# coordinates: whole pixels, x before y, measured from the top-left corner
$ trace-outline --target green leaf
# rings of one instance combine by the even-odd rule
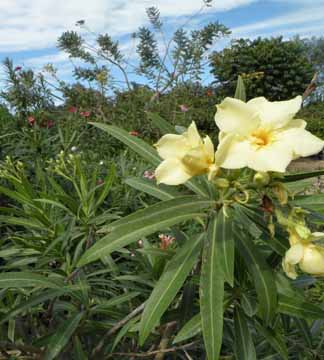
[[[128,146],[142,157],[153,165],[158,165],[161,161],[161,160],[156,150],[144,141],[135,136],[130,135],[128,132],[118,127],[101,123],[89,123],[96,127],[108,133],[123,143]]]
[[[95,205],[95,209],[97,209],[104,201],[108,195],[114,180],[116,175],[116,168],[114,164],[113,163],[109,170],[108,174],[104,180],[104,183],[103,188],[101,192]]]
[[[235,354],[237,360],[256,360],[256,354],[254,345],[250,331],[248,326],[247,321],[242,311],[236,306],[234,314],[234,320],[235,342]]]
[[[261,334],[268,342],[275,351],[280,355],[282,359],[288,359],[288,350],[283,336],[279,333],[274,331],[273,329],[262,326],[262,324],[257,320],[256,319],[255,324],[255,325],[257,332]]]
[[[285,175],[283,179],[281,180],[284,182],[292,182],[294,181],[306,179],[316,177],[323,175],[324,175],[324,170],[316,170],[318,171],[304,172],[298,173]]]
[[[152,330],[158,323],[162,315],[167,309],[182,286],[195,263],[199,255],[202,241],[204,235],[200,235],[194,239],[190,239],[183,247],[179,249],[176,255],[171,259],[161,277],[155,286],[145,306],[143,314],[141,319],[139,341],[142,346]]]
[[[316,194],[314,195],[307,195],[295,197],[295,199],[291,201],[291,205],[302,207],[302,208],[321,213],[324,213],[324,194]]]
[[[83,313],[79,313],[65,321],[57,328],[56,332],[52,336],[43,359],[46,360],[51,360],[57,357],[68,343],[71,337],[76,330],[83,316]]]
[[[90,310],[94,313],[103,312],[112,307],[115,307],[120,305],[136,297],[141,293],[138,292],[130,292],[119,296],[115,296],[115,297],[97,305]]]
[[[39,287],[52,288],[56,288],[60,286],[60,282],[56,281],[52,278],[30,272],[9,272],[5,273],[0,273],[0,288],[18,288]]]
[[[222,271],[223,271],[225,280],[233,287],[234,279],[234,263],[235,247],[233,234],[232,227],[233,226],[232,219],[228,216],[225,215],[223,211],[219,211],[218,215],[216,233],[216,239],[217,251]]]
[[[131,135],[126,131],[115,126],[101,123],[90,123],[93,125],[105,131],[119,140],[129,147],[138,154],[154,166],[158,166],[162,160],[155,149],[144,141],[136,137]],[[183,184],[197,194],[208,198],[208,191],[201,185],[197,179],[192,179]]]
[[[40,295],[39,293],[31,297],[20,304],[16,306],[11,310],[3,317],[1,319],[0,324],[1,324],[7,321],[11,318],[15,317],[22,312],[30,310],[33,306],[43,303],[54,298],[73,291],[73,288],[69,288],[63,289],[65,288],[61,289],[53,289],[43,292]]]
[[[309,348],[312,348],[313,346],[312,335],[310,329],[306,320],[304,319],[294,318],[296,325],[299,329],[302,335],[305,342]]]
[[[241,76],[239,75],[238,77],[236,89],[234,97],[237,99],[241,100],[245,102],[246,102],[246,92],[244,82]]]
[[[324,311],[319,307],[315,305],[298,298],[294,297],[294,298],[283,295],[279,295],[278,310],[281,313],[300,318],[307,320],[311,319],[315,319],[324,318]]]
[[[172,133],[171,134],[175,132],[175,128],[167,121],[158,114],[156,113],[150,112],[145,113],[147,114],[148,118],[152,121],[153,125],[159,129],[163,135]]]
[[[204,216],[203,210],[212,206],[213,202],[209,200],[204,200],[200,199],[195,196],[185,196],[187,197],[178,198],[161,202],[138,211],[126,217],[111,224],[110,228],[112,232],[94,244],[91,248],[86,251],[79,261],[78,266],[82,266],[109,254],[143,237],[189,219]]]
[[[221,255],[217,250],[217,235],[219,235],[218,226],[218,218],[223,218],[216,215],[209,222],[207,233],[207,237],[205,242],[200,282],[200,307],[202,327],[204,341],[208,359],[211,360],[218,359],[219,357],[222,342],[223,324],[223,310],[224,288],[224,276],[221,264]]]
[[[30,218],[19,217],[7,216],[0,216],[0,222],[12,225],[21,226],[27,228],[40,229],[42,230],[47,229],[47,226],[46,226],[38,221]]]
[[[273,271],[268,265],[251,238],[247,237],[244,228],[240,228],[236,225],[234,229],[236,245],[248,268],[253,278],[259,302],[259,308],[263,318],[267,325],[269,323],[275,314],[277,306],[277,293]]]
[[[125,180],[125,183],[130,186],[138,190],[148,194],[160,200],[169,200],[182,195],[173,187],[173,188],[162,184],[158,185],[157,186],[155,181],[145,179],[141,179],[134,177],[130,177]]]
[[[199,333],[201,332],[201,327],[202,329],[201,322],[201,317],[200,313],[198,313],[189,320],[181,329],[178,333],[173,342],[173,344],[175,344],[184,341],[193,337]]]

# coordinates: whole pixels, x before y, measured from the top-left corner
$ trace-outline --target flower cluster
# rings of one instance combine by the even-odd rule
[[[160,156],[163,160],[155,171],[155,177],[158,183],[173,185],[183,184],[193,176],[207,174],[209,179],[217,188],[228,189],[231,183],[234,187],[233,198],[235,202],[246,203],[249,199],[248,191],[237,181],[225,178],[227,172],[220,169],[237,169],[248,168],[255,171],[251,178],[256,189],[267,187],[267,191],[274,195],[281,206],[286,206],[288,201],[288,193],[284,185],[279,181],[271,181],[279,176],[270,172],[281,173],[285,172],[291,161],[298,158],[313,155],[322,150],[324,142],[306,130],[306,121],[299,119],[294,119],[302,104],[302,97],[298,96],[289,101],[271,102],[262,97],[256,98],[246,102],[232,98],[227,98],[218,106],[215,118],[216,124],[220,130],[218,146],[215,152],[213,143],[209,136],[201,138],[194,121],[183,134],[166,134],[155,145]],[[317,276],[324,276],[324,248],[319,245],[318,240],[324,238],[324,233],[313,233],[306,227],[303,215],[298,209],[294,209],[286,219],[279,211],[275,211],[273,202],[265,193],[263,197],[263,208],[271,218],[275,212],[279,222],[286,227],[289,233],[290,248],[282,261],[283,269],[290,278],[297,278],[296,265],[304,272]],[[162,247],[168,246],[170,240],[160,235]]]
[[[302,234],[293,229],[288,230],[290,234],[289,239],[291,248],[287,251],[282,263],[284,271],[286,272],[287,276],[293,279],[297,277],[296,268],[297,264],[301,270],[314,276],[324,276],[324,248],[316,243],[324,238],[324,233],[317,232],[311,233],[310,231],[306,231]]]
[[[194,122],[189,127],[182,135],[170,134],[164,135],[155,146],[163,161],[155,171],[157,182],[172,185],[176,185],[184,183],[192,177],[206,173],[211,181],[219,172],[220,168],[231,169],[238,169],[247,167],[258,172],[284,172],[292,160],[315,154],[322,150],[324,142],[306,130],[306,121],[293,118],[302,106],[302,96],[286,101],[270,102],[262,97],[255,98],[246,103],[240,100],[232,98],[226,98],[217,108],[215,119],[217,125],[220,130],[218,149],[215,153],[213,143],[209,137],[201,138]]]

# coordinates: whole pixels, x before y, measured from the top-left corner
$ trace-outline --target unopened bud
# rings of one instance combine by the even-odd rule
[[[223,189],[227,189],[230,185],[229,181],[227,179],[223,178],[218,178],[214,180],[214,185],[215,183],[216,187]]]
[[[295,230],[296,232],[301,238],[306,240],[307,239],[311,236],[311,232],[309,228],[304,225],[300,224],[296,224],[295,226]]]
[[[288,193],[285,187],[282,183],[276,183],[273,187],[273,191],[276,196],[277,196],[278,200],[281,205],[286,205],[288,201]]]
[[[269,184],[270,180],[270,175],[266,172],[258,172],[254,175],[253,180],[253,182],[258,186],[264,186]]]

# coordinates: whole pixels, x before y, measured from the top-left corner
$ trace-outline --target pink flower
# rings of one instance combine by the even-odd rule
[[[27,120],[28,120],[29,125],[33,126],[35,124],[36,120],[33,116],[29,116]]]
[[[179,104],[180,110],[180,111],[184,113],[188,111],[189,109],[186,105],[182,104],[180,106]]]
[[[160,243],[160,247],[162,250],[166,250],[174,241],[175,239],[176,238],[169,235],[161,234],[159,235]]]
[[[143,175],[144,178],[151,180],[155,179],[155,174],[152,172],[148,170],[146,170]]]
[[[139,136],[139,132],[138,132],[134,130],[135,131],[130,131],[129,134],[133,136]]]
[[[48,129],[53,127],[54,126],[54,122],[52,120],[48,120],[46,125]]]
[[[68,112],[72,113],[76,113],[77,112],[77,108],[75,106],[71,106],[68,110]]]
[[[23,68],[20,66],[16,66],[18,67],[15,67],[14,71],[16,72],[21,70]]]
[[[80,112],[80,115],[86,117],[90,117],[91,113],[90,111],[83,111],[85,112]]]

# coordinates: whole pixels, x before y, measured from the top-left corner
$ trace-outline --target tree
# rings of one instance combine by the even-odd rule
[[[0,97],[9,105],[10,109],[14,110],[17,115],[23,118],[34,112],[52,109],[54,106],[54,101],[57,96],[49,89],[49,84],[41,73],[35,74],[33,70],[27,68],[25,69],[19,66],[14,67],[12,60],[6,58],[3,62],[4,69],[6,74],[6,85],[3,91],[0,92]]]
[[[199,80],[209,62],[208,58],[209,50],[216,40],[225,36],[230,33],[226,27],[218,22],[212,22],[198,30],[190,31],[185,30],[187,22],[170,36],[165,35],[159,10],[153,6],[145,10],[150,23],[150,27],[140,27],[138,31],[131,35],[131,40],[134,44],[139,60],[130,61],[123,53],[120,44],[108,34],[97,35],[93,45],[76,31],[68,31],[63,33],[58,40],[58,47],[69,54],[69,58],[82,60],[86,64],[83,68],[75,67],[75,77],[91,82],[96,81],[105,73],[106,84],[106,90],[125,88],[131,92],[138,84],[139,75],[143,85],[149,85],[154,91],[153,100],[180,83]],[[211,1],[204,0],[203,5],[199,12],[206,7],[211,6]],[[84,21],[80,21],[76,24],[83,29],[87,29]],[[132,80],[136,74],[137,84]]]
[[[215,82],[220,84],[225,95],[229,95],[233,94],[238,74],[244,78],[247,88],[247,94],[248,98],[263,96],[271,100],[284,100],[303,93],[311,79],[315,71],[308,59],[306,47],[301,41],[295,40],[284,41],[282,37],[266,39],[259,38],[254,41],[243,39],[236,40],[231,43],[231,46],[213,54],[211,63],[212,73],[216,78]]]

